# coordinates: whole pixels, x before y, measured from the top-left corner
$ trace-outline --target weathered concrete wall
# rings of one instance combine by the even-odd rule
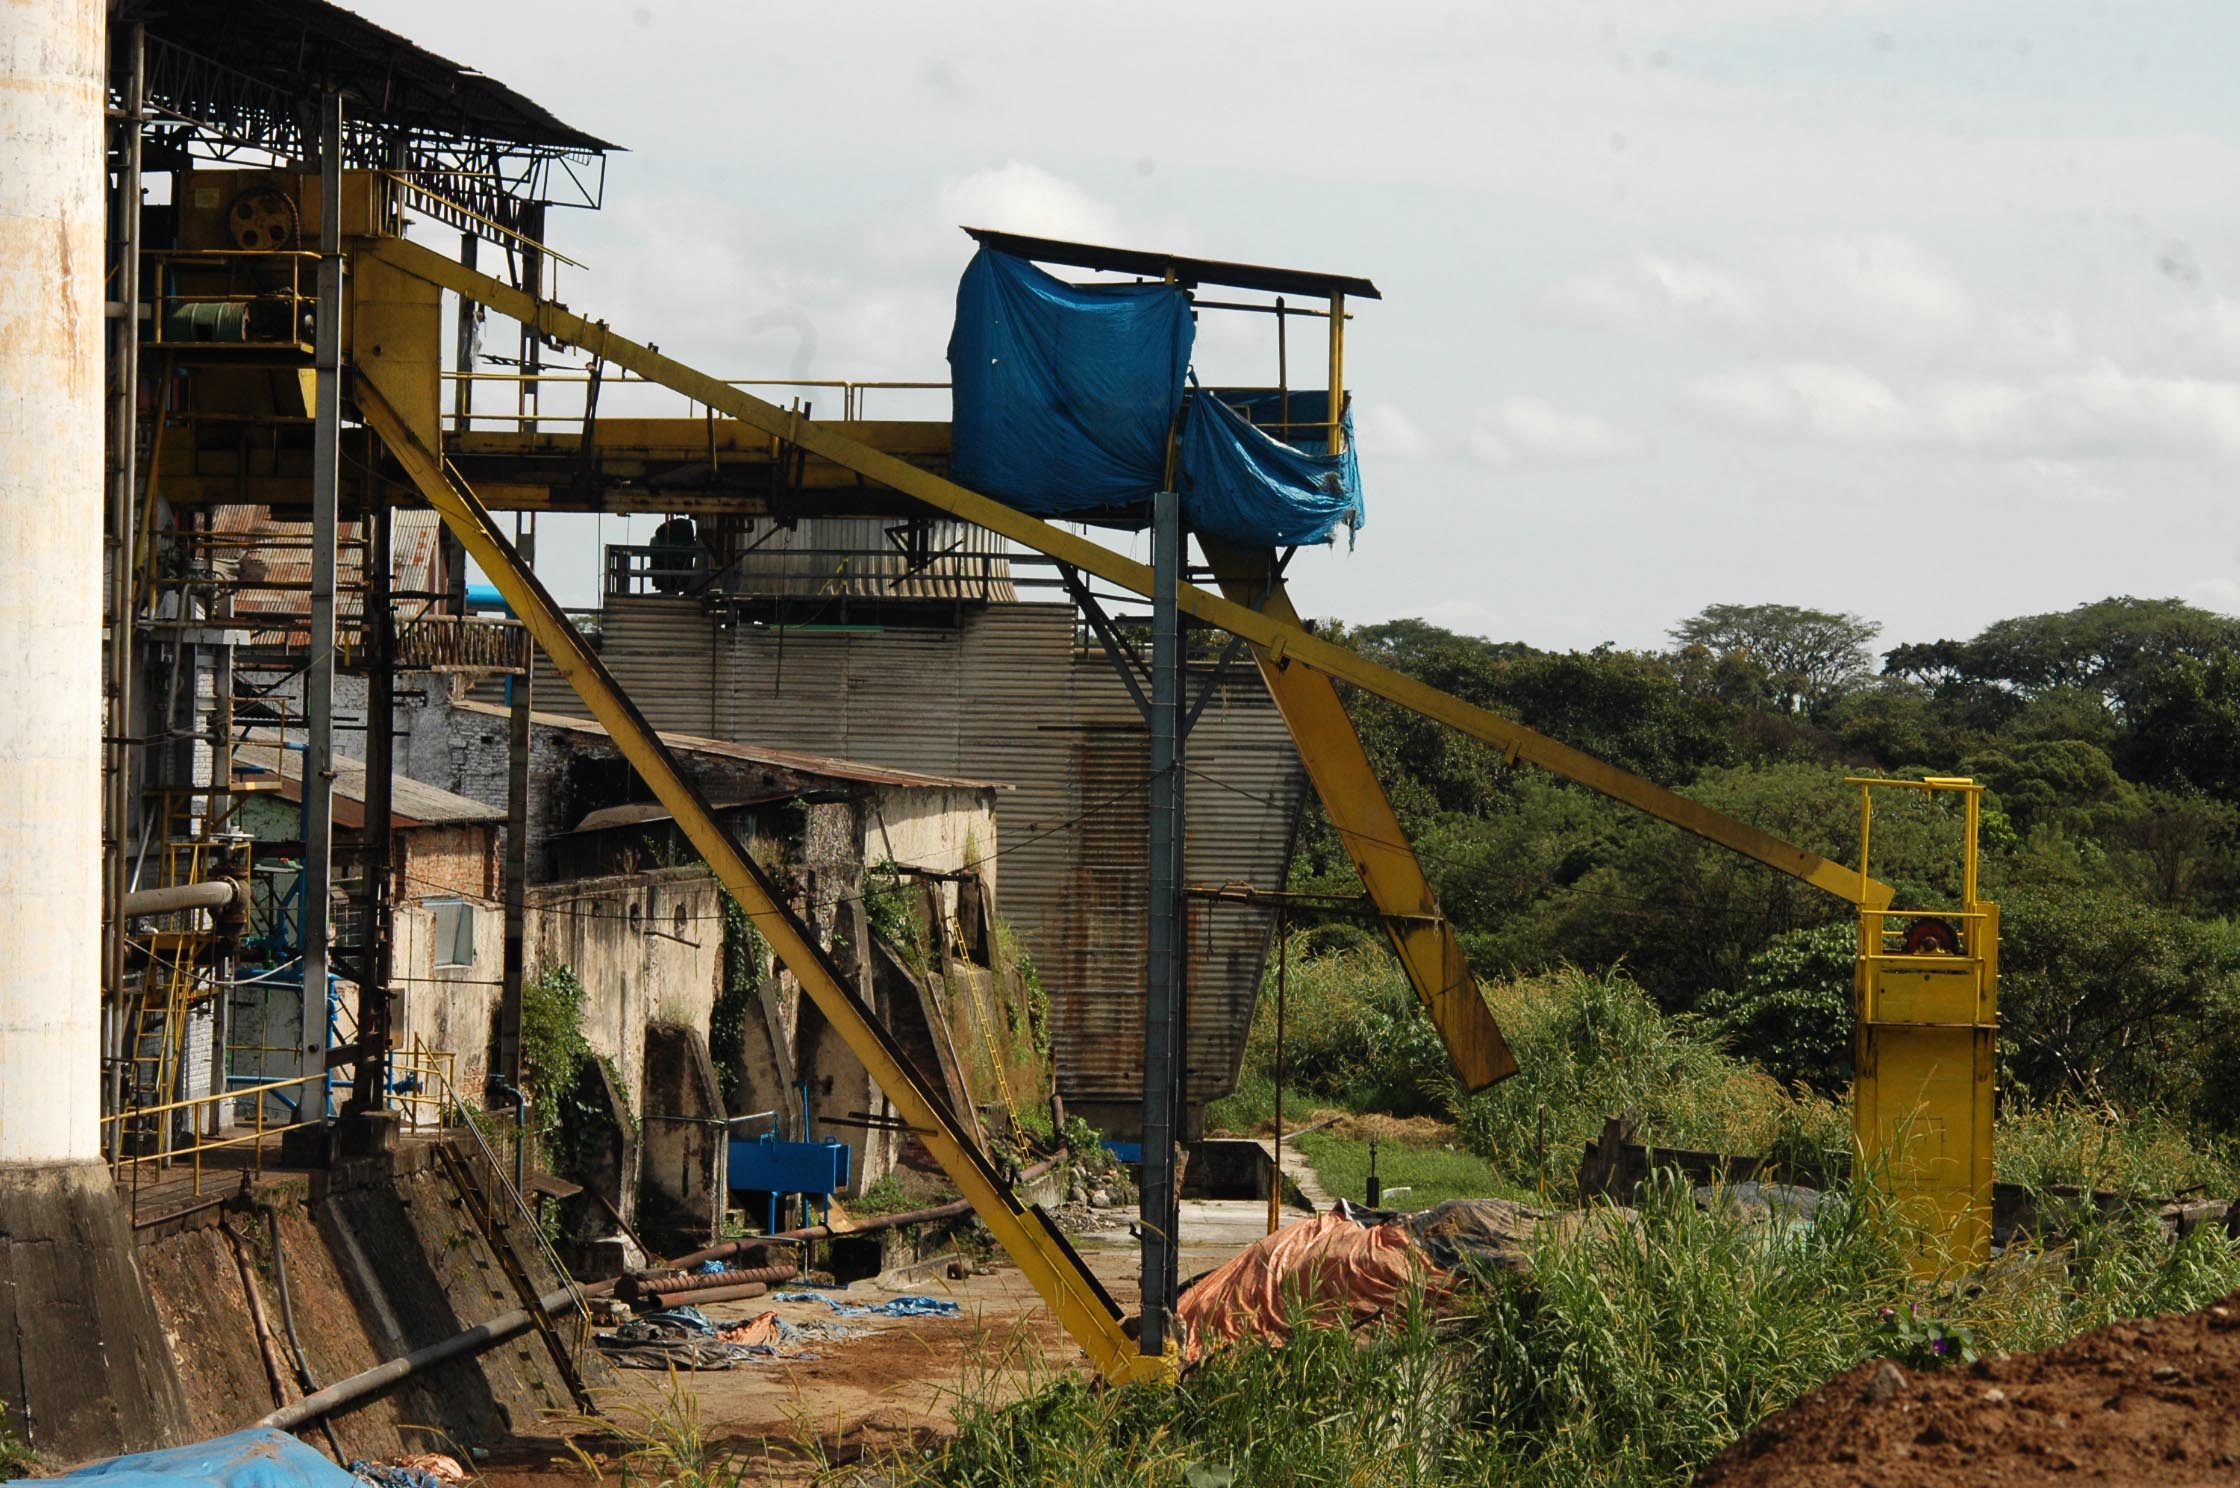
[[[396,1171],[368,1161],[309,1175],[302,1189],[267,1191],[278,1225],[263,1215],[203,1213],[142,1238],[140,1260],[185,1388],[186,1411],[195,1437],[239,1429],[275,1407],[274,1392],[259,1351],[243,1277],[227,1227],[237,1236],[283,1356],[287,1348],[274,1245],[284,1250],[297,1335],[315,1383],[324,1386],[520,1306],[494,1256],[426,1145],[409,1144],[397,1154]],[[330,1418],[346,1453],[370,1458],[405,1451],[493,1445],[572,1401],[538,1335],[532,1332],[473,1359],[447,1364],[390,1393]]]
[[[104,467],[103,347],[105,8],[100,0],[0,5],[0,451],[0,697],[0,961],[0,1163],[93,1161],[98,1157],[101,900],[102,610]]]
[[[186,1440],[186,1410],[164,1339],[135,1265],[132,1237],[108,1170],[98,1162],[0,1166],[0,1398],[8,1427],[50,1460],[67,1462]]]
[[[470,1102],[481,1099],[485,1083],[493,1026],[501,996],[504,929],[503,905],[491,900],[470,900],[474,907],[473,960],[464,966],[438,966],[437,909],[425,900],[400,904],[394,914],[393,974],[400,992],[395,1036],[401,1049],[412,1050],[416,1038],[426,1049],[450,1051],[454,1057],[453,1079],[460,1094]]]
[[[722,920],[720,890],[706,869],[696,867],[530,886],[527,903],[528,965],[532,974],[543,967],[571,966],[585,989],[583,1031],[593,1052],[613,1059],[634,1104],[644,1085],[644,1030],[658,1021],[706,1030],[722,977]]]
[[[727,1113],[705,1038],[697,1028],[658,1023],[646,1030],[645,1083],[640,1121],[642,1148],[637,1229],[650,1245],[673,1255],[708,1243],[720,1231],[727,1202]]]

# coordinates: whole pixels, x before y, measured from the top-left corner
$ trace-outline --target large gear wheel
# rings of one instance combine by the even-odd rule
[[[296,247],[300,239],[300,215],[296,202],[289,194],[275,187],[265,186],[248,189],[236,196],[227,209],[226,219],[229,235],[236,248],[252,251],[278,251]]]

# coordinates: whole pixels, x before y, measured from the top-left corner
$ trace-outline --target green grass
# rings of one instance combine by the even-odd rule
[[[2069,1214],[2057,1249],[2020,1244],[1971,1275],[1923,1284],[1910,1271],[1922,1242],[1873,1186],[1835,1187],[1812,1225],[1750,1225],[1724,1206],[1699,1206],[1685,1185],[1657,1184],[1629,1212],[1600,1204],[1536,1232],[1528,1274],[1482,1276],[1443,1310],[1413,1305],[1364,1330],[1303,1329],[1283,1348],[1249,1344],[1217,1352],[1174,1388],[1107,1389],[1068,1375],[1014,1404],[997,1387],[963,1389],[951,1443],[883,1466],[895,1484],[990,1488],[1036,1485],[1382,1484],[1618,1488],[1680,1488],[1718,1450],[1801,1394],[1857,1363],[1887,1354],[1917,1359],[1930,1326],[1991,1352],[2039,1349],[2115,1319],[2197,1307],[2240,1289],[2240,1247],[2210,1226],[2173,1245],[2148,1215]],[[1664,1016],[1623,976],[1561,972],[1488,989],[1522,1071],[1493,1090],[1462,1099],[1406,985],[1382,958],[1343,952],[1293,962],[1286,1121],[1320,1107],[1448,1118],[1454,1146],[1427,1144],[1437,1123],[1411,1119],[1379,1147],[1379,1174],[1409,1208],[1460,1195],[1511,1195],[1569,1207],[1582,1148],[1610,1115],[1632,1111],[1645,1138],[1671,1145],[1796,1156],[1849,1151],[1845,1103],[1785,1088],[1699,1023]],[[2223,1194],[2240,1182],[2240,1154],[2155,1114],[2070,1103],[2003,1109],[1998,1131],[2001,1176],[2043,1187],[2066,1182],[2168,1194],[2197,1183]],[[1332,1193],[1362,1197],[1368,1146],[1354,1123],[1296,1139]],[[1272,1031],[1256,1024],[1241,1085],[1209,1124],[1251,1131],[1272,1106]]]
[[[2194,1135],[2164,1114],[2152,1110],[2123,1113],[2104,1105],[2090,1106],[2071,1098],[2029,1106],[2007,1102],[1995,1130],[1995,1163],[2000,1179],[2038,1189],[2064,1185],[2164,1196],[2198,1188],[2215,1197],[2240,1192],[2240,1144]]]
[[[1529,1277],[1485,1276],[1450,1317],[1416,1306],[1361,1332],[1308,1328],[1281,1349],[1252,1344],[1218,1352],[1175,1388],[1108,1389],[1064,1379],[1014,1405],[968,1391],[958,1407],[958,1436],[942,1449],[885,1466],[895,1484],[990,1488],[1053,1484],[1496,1485],[1679,1488],[1719,1449],[1793,1398],[1856,1363],[1901,1348],[1882,1311],[1913,1306],[1940,1325],[1970,1334],[1984,1351],[2038,1347],[2129,1313],[2196,1307],[2240,1287],[2240,1246],[2205,1230],[2174,1247],[2142,1225],[2092,1226],[2060,1257],[2017,1249],[1962,1288],[1915,1283],[1906,1261],[1917,1239],[1872,1192],[1847,1198],[1809,1227],[1747,1226],[1696,1205],[1686,1189],[1668,1185],[1646,1194],[1635,1219],[1605,1208],[1580,1231],[1542,1230]]]
[[[1378,1141],[1375,1164],[1390,1207],[1412,1210],[1427,1208],[1450,1199],[1514,1196],[1502,1183],[1493,1164],[1474,1153],[1454,1148],[1421,1148],[1394,1141]],[[1327,1193],[1360,1203],[1365,1201],[1370,1147],[1366,1140],[1312,1131],[1296,1139],[1298,1150],[1306,1157]]]

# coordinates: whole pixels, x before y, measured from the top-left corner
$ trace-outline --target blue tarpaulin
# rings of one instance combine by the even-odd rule
[[[962,278],[949,354],[954,388],[952,473],[957,482],[1029,513],[1047,515],[1125,507],[1146,503],[1164,480],[1166,440],[1183,396],[1194,332],[1188,298],[1179,285],[1151,284],[1079,289],[1014,256],[981,249]]]
[[[60,1481],[87,1482],[98,1480],[102,1488],[363,1488],[356,1479],[312,1448],[282,1431],[252,1428],[188,1446],[125,1455],[83,1467],[62,1476]]]
[[[1329,456],[1326,423],[1316,430],[1288,429],[1291,440],[1281,440],[1261,427],[1258,418],[1277,421],[1277,394],[1258,394],[1245,398],[1210,389],[1194,389],[1181,440],[1181,484],[1186,523],[1193,529],[1246,546],[1290,546],[1325,542],[1341,524],[1357,529],[1362,523],[1360,474],[1352,437],[1350,409],[1340,416],[1344,437],[1340,454]],[[1289,397],[1291,423],[1326,417],[1327,394]],[[1234,406],[1241,403],[1257,420],[1249,422]]]
[[[960,282],[949,354],[954,385],[952,475],[960,483],[1034,515],[1148,513],[1149,499],[1166,478],[1166,444],[1179,412],[1182,422],[1176,481],[1189,527],[1247,546],[1285,546],[1326,541],[1339,525],[1361,526],[1361,482],[1349,432],[1342,454],[1328,455],[1326,392],[1190,391],[1186,394],[1194,326],[1188,295],[1174,284],[1073,287],[1022,259],[983,247]]]

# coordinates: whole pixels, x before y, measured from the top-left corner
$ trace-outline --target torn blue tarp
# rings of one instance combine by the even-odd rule
[[[1361,479],[1346,413],[1343,452],[1330,456],[1326,391],[1194,390],[1183,413],[1195,321],[1186,291],[1168,283],[1074,287],[1021,259],[983,247],[962,276],[949,352],[953,382],[951,475],[960,483],[1031,514],[1046,516],[1091,513],[1148,520],[1148,501],[1167,478],[1167,438],[1182,414],[1176,477],[1187,525],[1196,530],[1252,547],[1327,542],[1338,526],[1362,526]]]
[[[99,1480],[103,1488],[359,1488],[356,1479],[315,1450],[287,1433],[269,1429],[250,1429],[187,1446],[119,1456],[60,1475],[63,1482]]]
[[[856,1304],[818,1293],[805,1291],[776,1293],[771,1300],[789,1302],[817,1301],[823,1303],[841,1317],[876,1316],[902,1317],[921,1316],[955,1317],[961,1314],[961,1307],[956,1302],[920,1295],[903,1295],[879,1304]]]
[[[1305,545],[1327,541],[1340,525],[1357,530],[1363,523],[1360,474],[1347,407],[1341,417],[1341,452],[1328,455],[1327,393],[1236,392],[1194,388],[1181,439],[1180,481],[1185,519],[1190,528],[1242,545],[1260,547]]]
[[[953,384],[952,475],[959,483],[1035,515],[1132,508],[1145,505],[1164,480],[1167,439],[1183,396],[1194,330],[1187,294],[1177,285],[1151,284],[1082,288],[1069,285],[1022,259],[982,248],[962,277],[949,353]]]

